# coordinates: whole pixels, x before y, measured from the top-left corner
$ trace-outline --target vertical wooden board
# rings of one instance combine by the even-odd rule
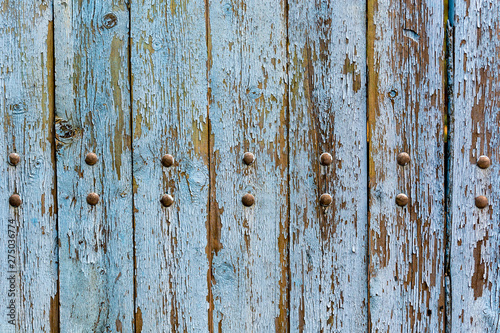
[[[236,1],[218,0],[208,2],[210,107],[211,185],[209,242],[211,254],[211,270],[212,304],[210,315],[213,320],[213,330],[220,332],[286,332],[288,324],[287,305],[288,273],[287,136],[286,44],[285,3],[277,0],[255,1]],[[242,198],[247,192],[255,196],[255,204],[249,207],[242,205]],[[254,153],[255,161],[248,166],[241,161],[245,152]]]
[[[499,50],[500,40],[500,3],[494,0],[475,2],[455,0],[453,110],[450,119],[451,130],[450,143],[450,212],[451,224],[450,259],[451,297],[452,308],[450,322],[452,332],[498,332],[500,328],[500,265],[500,242],[499,238],[500,228],[499,220],[500,216],[500,70]],[[487,156],[491,161],[491,166],[485,169],[479,167],[476,162],[481,155]],[[475,206],[475,198],[482,195],[487,197],[488,203],[487,207],[480,209]]]
[[[444,45],[443,2],[427,0],[409,1],[389,0],[385,1],[370,0],[368,4],[368,60],[369,82],[368,95],[369,107],[369,244],[370,266],[369,270],[370,320],[371,329],[375,331],[442,331],[444,327],[444,137],[443,123],[444,105]],[[409,165],[401,166],[396,162],[399,152],[408,152],[410,159]],[[399,193],[407,194],[409,201],[406,207],[397,206],[395,200]]]
[[[56,0],[55,5],[56,128],[60,258],[60,319],[62,331],[120,331],[129,332],[133,330],[133,253],[130,106],[128,54],[129,13],[125,2],[120,0],[106,1],[102,0],[88,1]],[[95,207],[87,203],[87,194],[96,192],[101,198]],[[95,165],[85,164],[86,154],[93,151],[99,159]]]
[[[325,331],[366,332],[368,320],[367,279],[367,152],[366,129],[366,74],[365,1],[352,1],[322,2],[289,0],[288,30],[289,36],[290,156],[290,327],[292,332],[316,332]],[[321,207],[319,199],[323,193],[328,193],[334,198],[330,207]],[[321,153],[330,153],[334,162],[328,166],[320,165]]]
[[[53,46],[52,1],[0,1],[0,127],[2,131],[0,146],[1,161],[0,166],[0,210],[2,218],[0,224],[2,236],[0,242],[0,299],[1,305],[0,332],[24,332],[57,331],[57,283],[56,210],[54,198],[53,127]],[[9,206],[9,197],[15,193],[20,195],[23,204],[18,208]],[[8,163],[9,153],[18,153],[21,162],[15,166]]]
[[[206,251],[209,183],[208,171],[207,68],[207,51],[204,1],[173,0],[164,2],[150,1],[133,1],[131,9],[133,100],[133,142],[136,266],[136,294],[137,329],[146,332],[202,332],[208,330],[208,299],[207,274],[209,267]],[[171,154],[176,161],[172,167],[162,167],[161,159],[164,154]],[[173,197],[174,203],[169,207],[163,207],[159,200],[167,193]]]

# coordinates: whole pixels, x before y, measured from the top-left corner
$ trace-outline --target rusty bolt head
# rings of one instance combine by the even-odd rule
[[[475,204],[478,208],[482,209],[488,206],[488,198],[482,195],[475,198]]]
[[[410,158],[409,154],[405,152],[402,152],[398,154],[397,158],[397,162],[400,166],[404,166],[408,164],[410,162]]]
[[[402,193],[401,193],[396,196],[396,203],[397,205],[402,207],[407,205],[409,201],[408,196]]]
[[[9,154],[9,163],[14,166],[16,166],[20,161],[20,156],[16,153],[13,153]]]
[[[326,193],[325,193],[320,196],[320,202],[321,206],[327,207],[330,206],[333,200],[330,194]]]
[[[173,156],[169,154],[166,154],[162,157],[161,162],[164,167],[171,167],[174,163],[175,161]]]
[[[328,166],[333,163],[333,158],[331,154],[326,152],[322,154],[321,153],[320,160],[321,165]]]
[[[243,162],[247,165],[249,165],[253,163],[255,158],[253,153],[247,152],[246,152],[243,157]]]
[[[19,195],[18,194],[14,194],[10,196],[9,200],[9,204],[14,207],[19,207],[22,203],[22,201]]]
[[[163,195],[160,201],[163,206],[165,207],[169,207],[173,204],[174,200],[173,197],[168,194],[164,194],[166,195]]]
[[[105,28],[110,29],[117,25],[117,16],[113,13],[109,13],[105,15],[103,19],[103,24]]]
[[[91,152],[86,155],[85,162],[89,165],[93,165],[97,163],[98,159],[96,154]]]
[[[477,166],[482,169],[487,169],[490,165],[491,162],[489,157],[483,155],[479,157],[477,161]]]
[[[255,204],[255,199],[253,195],[248,193],[242,197],[242,202],[244,206],[249,207]]]
[[[95,204],[96,206],[99,201],[99,195],[95,193],[89,193],[87,197],[87,202],[88,204],[94,206]]]

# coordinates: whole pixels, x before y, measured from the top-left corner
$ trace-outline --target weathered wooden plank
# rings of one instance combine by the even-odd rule
[[[500,2],[493,0],[475,2],[455,0],[454,31],[454,54],[453,111],[450,118],[450,207],[451,229],[450,248],[451,308],[450,328],[452,332],[498,332],[500,328],[500,251],[500,226],[499,222],[500,212],[500,113],[500,61],[499,56],[500,34]],[[482,154],[491,160],[491,166],[482,169],[477,161]],[[475,206],[475,199],[479,196],[485,196],[489,203],[482,209]]]
[[[370,266],[369,271],[370,319],[371,329],[375,331],[424,331],[436,332],[444,330],[444,133],[443,129],[444,99],[444,43],[443,2],[427,0],[409,1],[390,0],[386,1],[369,0],[368,5],[368,59],[369,85],[368,91],[369,111],[369,244]],[[394,202],[399,192],[407,195],[410,201],[406,207],[400,207]],[[409,153],[410,163],[404,166],[398,165],[397,156],[401,152]]]
[[[367,151],[366,128],[366,5],[365,1],[352,1],[321,2],[289,0],[289,15],[288,32],[289,36],[290,152],[290,327],[292,332],[316,332],[325,331],[366,332],[368,321],[367,280]],[[330,207],[321,207],[319,198],[325,192],[334,198]],[[333,156],[333,163],[329,165],[320,165],[320,157],[324,152]]]
[[[287,306],[288,273],[287,136],[286,44],[285,2],[276,0],[241,1],[208,1],[209,56],[210,116],[210,147],[211,183],[209,243],[211,252],[211,281],[213,306],[209,314],[213,320],[213,329],[222,332],[257,332],[286,331],[288,325]],[[247,192],[255,196],[255,204],[249,207],[242,205],[242,198]],[[252,164],[246,165],[242,160],[245,152],[252,152],[256,158]]]
[[[133,328],[133,253],[130,106],[128,55],[129,13],[124,0],[100,1],[58,0],[54,4],[55,37],[57,178],[60,255],[60,313],[61,331],[81,332],[86,331],[118,331],[131,332]],[[95,207],[87,203],[87,195],[93,191],[101,197]],[[91,166],[85,162],[86,156],[90,151],[97,155],[97,163]]]
[[[147,332],[199,332],[208,331],[208,296],[207,274],[209,267],[206,251],[207,242],[206,227],[208,216],[209,179],[208,175],[207,54],[205,15],[205,4],[203,0],[190,1],[176,0],[160,2],[147,0],[132,2],[131,12],[133,99],[133,143],[136,263],[136,292],[137,330]],[[173,155],[175,162],[171,167],[162,166],[161,158],[165,154]],[[173,197],[174,203],[169,207],[163,207],[159,200],[167,193]]]
[[[53,100],[53,46],[52,1],[0,1],[0,127],[2,131],[0,142],[0,152],[2,159],[0,165],[0,210],[2,218],[0,222],[1,237],[0,242],[0,301],[2,309],[0,317],[0,332],[40,332],[57,331],[58,310],[57,303],[57,256],[56,209],[54,199],[53,126],[54,107]],[[9,207],[9,197],[13,194],[18,194],[23,202],[19,208]],[[17,166],[8,163],[8,155],[15,152],[21,157]]]

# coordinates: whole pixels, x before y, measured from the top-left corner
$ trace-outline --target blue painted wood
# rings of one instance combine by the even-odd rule
[[[368,328],[367,266],[367,183],[366,96],[366,22],[364,1],[315,3],[310,1],[289,1],[288,27],[289,51],[290,165],[290,328],[292,332],[366,332]],[[322,207],[319,201],[321,194],[330,194],[334,200],[329,207]],[[330,154],[334,161],[329,165],[321,165],[322,153]]]
[[[209,128],[207,116],[208,99],[206,26],[205,21],[205,4],[203,0],[189,1],[172,0],[161,2],[153,1],[133,2],[131,8],[131,25],[132,47],[131,58],[133,81],[133,140],[136,271],[136,297],[137,329],[146,332],[207,332],[211,323],[208,315],[209,307],[209,257],[207,241],[209,183],[208,156],[208,142]],[[176,162],[170,167],[162,166],[161,159],[164,154],[171,154]],[[163,207],[160,200],[165,193],[171,195],[174,201],[171,207]]]
[[[133,245],[132,202],[132,169],[129,76],[128,62],[129,14],[126,3],[120,0],[106,1],[102,0],[88,1],[58,0],[54,2],[56,102],[57,190],[60,256],[60,329],[64,332],[78,332],[93,331],[100,332],[119,331],[130,332],[134,330]],[[92,191],[100,196],[99,204],[93,206],[88,204],[86,198]],[[95,165],[85,163],[86,154],[93,151],[99,159]]]
[[[9,0],[1,0],[0,5],[0,126],[1,130],[0,143],[0,236],[0,332],[40,332],[56,331],[58,323],[56,209],[54,201],[53,124],[54,106],[52,1],[36,2]],[[23,203],[17,208],[8,205],[11,194],[18,194]],[[8,162],[10,153],[17,153],[21,159],[16,166]]]

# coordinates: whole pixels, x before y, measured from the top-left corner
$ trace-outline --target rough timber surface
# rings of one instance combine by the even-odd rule
[[[93,0],[89,1],[55,0],[54,6],[55,44],[56,121],[58,218],[60,252],[60,329],[64,332],[82,332],[86,331],[103,332],[116,331],[131,332],[134,326],[133,249],[130,113],[129,73],[128,62],[129,14],[126,3],[120,0]],[[100,197],[99,203],[92,207],[85,199],[90,192],[96,192]],[[87,165],[84,160],[88,152],[96,153],[99,161],[94,165]]]
[[[133,2],[131,9],[131,29],[132,43],[131,55],[133,83],[133,142],[136,272],[136,316],[137,330],[145,332],[208,332],[209,288],[207,279],[209,264],[206,252],[207,238],[209,180],[208,174],[207,57],[205,14],[205,4],[203,0],[190,1],[174,0],[161,2],[150,0]],[[162,167],[161,159],[164,154],[171,154],[176,161],[172,167]],[[161,205],[160,199],[166,192],[174,198],[174,204],[168,208]]]
[[[367,277],[367,181],[366,100],[366,1],[326,2],[319,5],[313,1],[289,1],[288,26],[289,49],[290,163],[290,326],[291,332],[317,332],[321,331],[366,332],[368,323]],[[333,204],[325,209],[319,203],[319,196],[324,193],[332,194]],[[321,166],[320,157],[324,152],[332,154],[333,162],[330,166]]]
[[[373,331],[424,331],[435,332],[444,331],[444,260],[445,253],[444,232],[445,221],[444,204],[444,129],[445,83],[444,6],[442,1],[426,0],[368,0],[368,32],[367,37],[369,84],[368,91],[369,151],[369,266],[370,326]],[[408,152],[411,161],[405,166],[399,166],[395,159],[400,152]],[[409,196],[409,204],[404,207],[396,206],[395,199],[400,192]]]
[[[56,331],[58,317],[56,223],[56,209],[54,201],[55,186],[53,152],[53,94],[54,90],[53,73],[53,42],[52,1],[15,1],[1,0],[0,5],[0,127],[2,131],[0,142],[0,231],[0,305],[0,332],[27,332]],[[9,205],[9,197],[15,193],[20,195],[22,203],[18,209]],[[9,153],[16,153],[21,157],[17,167],[8,163]],[[10,309],[11,302],[16,306],[12,317]]]
[[[450,207],[449,211],[451,223],[450,256],[451,301],[452,309],[449,320],[451,332],[498,332],[500,328],[500,264],[500,187],[500,60],[499,56],[500,36],[500,2],[493,0],[477,2],[456,0],[454,22],[454,48],[453,113],[450,119],[451,128],[450,147]],[[492,165],[486,169],[482,169],[477,166],[477,159],[482,155],[489,156]],[[487,196],[489,203],[486,208],[480,209],[475,206],[475,198],[480,195]]]

